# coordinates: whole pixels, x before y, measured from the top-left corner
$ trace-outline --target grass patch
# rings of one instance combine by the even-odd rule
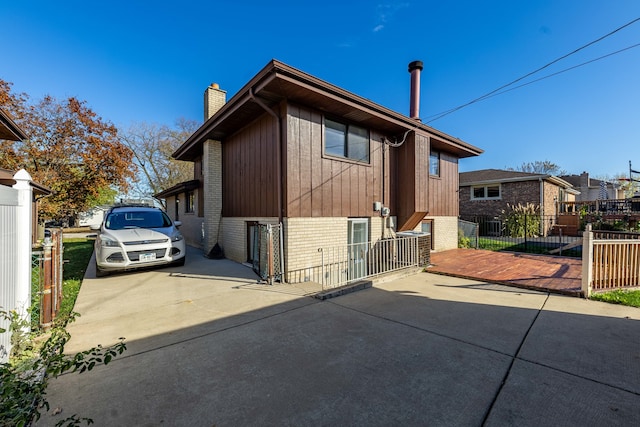
[[[87,268],[93,252],[94,240],[85,238],[74,238],[63,240],[64,250],[64,257],[65,261],[63,269],[63,297],[58,317],[63,318],[67,318],[72,311],[76,301],[85,272]]]
[[[505,251],[520,252],[536,254],[548,254],[550,250],[555,249],[558,245],[551,245],[533,241],[525,243],[506,239],[493,239],[485,237],[480,237],[478,241],[478,248],[493,251]],[[562,251],[562,256],[579,257],[581,256],[581,251],[577,249],[574,248]]]
[[[478,245],[479,249],[491,250],[492,251],[507,250],[514,245],[504,240],[498,240],[480,237],[478,241]]]
[[[62,293],[63,297],[60,304],[60,309],[56,317],[65,323],[72,312],[79,292],[84,275],[92,255],[93,251],[94,240],[85,238],[63,239],[63,256],[64,260],[63,271]],[[40,309],[41,291],[40,287],[43,279],[41,276],[42,272],[38,262],[34,260],[32,267],[32,294],[31,317],[31,327],[34,331],[40,329]]]
[[[640,307],[640,290],[632,290],[628,291],[622,290],[616,290],[609,292],[603,293],[599,293],[591,295],[590,299],[600,301],[628,306],[636,307]]]

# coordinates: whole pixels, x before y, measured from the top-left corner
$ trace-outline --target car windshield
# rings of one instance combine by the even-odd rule
[[[160,211],[130,211],[128,212],[117,212],[109,214],[105,222],[105,228],[112,230],[117,230],[129,228],[162,228],[171,226],[171,221],[165,213]]]

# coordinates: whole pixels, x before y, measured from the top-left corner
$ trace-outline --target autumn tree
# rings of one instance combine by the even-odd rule
[[[0,147],[0,167],[12,170],[23,168],[28,171],[35,181],[50,188],[54,194],[41,200],[40,213],[43,219],[58,218],[88,209],[92,200],[98,200],[111,190],[127,191],[129,181],[135,174],[135,165],[132,160],[133,152],[119,140],[117,128],[97,115],[85,102],[73,97],[60,101],[48,95],[38,102],[30,104],[28,94],[14,94],[11,90],[11,84],[0,79],[0,107],[11,115],[28,137],[23,141],[3,141]]]
[[[529,173],[546,174],[558,176],[567,174],[565,170],[558,165],[548,160],[543,161],[525,162],[518,167],[515,168],[511,167],[506,169],[508,170],[525,172]]]
[[[158,193],[171,187],[176,184],[193,179],[193,163],[175,160],[170,155],[198,128],[198,122],[179,118],[174,127],[163,125],[144,123],[134,123],[125,131],[121,131],[123,142],[134,152],[134,160],[138,168],[138,176],[132,186],[134,191],[140,196],[149,196]]]

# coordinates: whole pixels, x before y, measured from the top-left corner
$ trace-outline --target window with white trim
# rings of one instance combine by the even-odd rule
[[[330,119],[325,119],[325,130],[324,153],[327,155],[341,157],[352,160],[362,162],[369,163],[369,130],[353,125],[341,123]]]
[[[498,184],[491,184],[493,185],[475,186],[471,186],[471,200],[497,200],[501,199],[501,186]]]
[[[440,152],[436,151],[431,151],[430,153],[429,164],[429,174],[432,176],[440,176]]]

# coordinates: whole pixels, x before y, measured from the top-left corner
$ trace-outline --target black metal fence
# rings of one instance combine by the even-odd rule
[[[513,215],[505,218],[483,216],[461,217],[459,224],[459,242],[463,247],[467,242],[471,243],[466,247],[498,251],[509,251],[568,256],[579,257],[582,253],[582,233],[572,233],[568,235],[564,232],[565,228],[558,224],[556,215]],[[468,223],[478,224],[476,228],[470,227]]]

